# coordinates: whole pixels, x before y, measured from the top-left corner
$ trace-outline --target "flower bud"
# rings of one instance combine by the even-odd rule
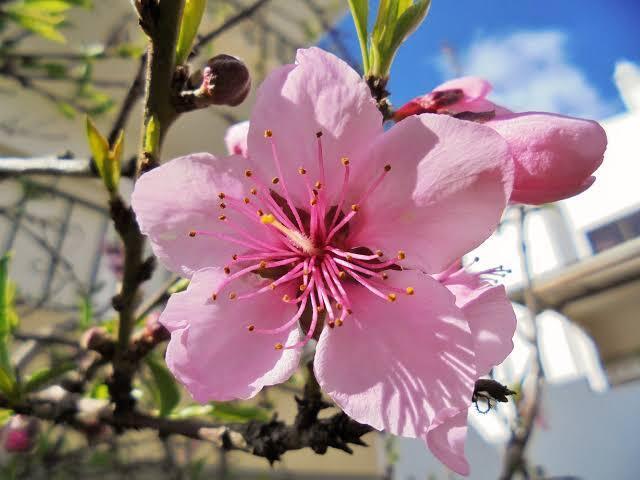
[[[36,439],[39,432],[39,421],[35,418],[22,415],[16,415],[11,418],[3,429],[2,440],[4,449],[8,452],[13,453],[18,453],[27,452],[33,448]]]
[[[203,71],[203,80],[202,87],[209,90],[212,104],[236,106],[243,102],[249,93],[251,86],[251,79],[249,71],[244,63],[239,58],[224,54],[220,54],[210,59]]]

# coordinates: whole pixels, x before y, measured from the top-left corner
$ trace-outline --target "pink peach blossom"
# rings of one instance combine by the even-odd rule
[[[483,120],[485,125],[494,129],[509,143],[515,164],[514,183],[511,202],[534,204],[548,203],[577,195],[591,186],[595,180],[593,174],[602,162],[607,143],[606,134],[600,125],[594,121],[540,112],[514,113],[485,99],[492,87],[487,81],[476,77],[462,77],[442,84],[430,93],[412,100],[399,109],[393,116],[397,122],[408,116],[427,112],[459,115],[468,112],[479,114],[492,112],[493,118]]]
[[[242,121],[244,122],[237,123],[228,128],[224,140],[229,155],[239,155],[246,156],[247,152],[247,138],[249,127],[249,121]]]
[[[280,66],[262,83],[250,121],[247,156],[216,158],[206,153],[183,156],[141,176],[131,199],[142,232],[148,236],[156,255],[167,268],[192,280],[186,291],[172,295],[159,321],[172,333],[166,356],[168,367],[198,401],[248,399],[266,386],[285,381],[297,367],[302,346],[317,338],[314,370],[321,387],[351,418],[394,434],[428,438],[453,412],[468,407],[477,373],[471,325],[448,289],[425,272],[437,273],[485,240],[496,228],[511,192],[513,167],[507,143],[489,127],[445,116],[427,114],[410,118],[386,131],[366,83],[345,62],[317,48],[298,51],[295,65]],[[441,460],[463,473],[455,455],[440,454]]]

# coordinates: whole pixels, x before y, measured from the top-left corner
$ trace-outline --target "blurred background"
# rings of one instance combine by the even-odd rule
[[[455,76],[480,75],[494,84],[491,99],[516,111],[548,111],[600,120],[608,135],[609,147],[593,188],[575,198],[530,210],[527,240],[532,260],[535,294],[544,310],[538,317],[539,347],[546,383],[526,460],[542,478],[640,479],[637,433],[640,428],[640,272],[640,18],[640,4],[635,0],[577,0],[522,2],[459,0],[434,0],[428,18],[397,54],[388,88],[395,107]],[[107,196],[98,180],[86,174],[89,154],[84,131],[84,113],[90,113],[104,133],[118,125],[126,127],[126,158],[135,157],[140,124],[140,59],[145,43],[128,0],[113,0],[69,9],[62,31],[66,44],[52,32],[36,31],[25,21],[8,20],[12,2],[0,1],[0,252],[14,251],[10,273],[17,286],[16,300],[21,319],[20,332],[63,335],[78,328],[75,319],[91,305],[91,322],[108,322],[113,313],[109,302],[122,273],[121,252],[106,209]],[[3,478],[9,478],[17,461],[37,462],[61,478],[133,474],[142,478],[246,478],[431,480],[457,478],[429,455],[421,442],[368,434],[369,448],[358,448],[353,456],[333,451],[322,457],[308,451],[290,452],[272,470],[264,460],[240,453],[225,454],[178,439],[169,445],[144,432],[129,433],[116,442],[65,436],[59,426],[43,426],[37,448],[31,454],[0,453]],[[293,61],[296,48],[319,43],[359,69],[359,48],[345,0],[210,0],[200,31],[213,37],[202,45],[192,63],[199,66],[217,52],[239,56],[250,66],[254,88],[248,100],[238,108],[210,108],[181,117],[169,134],[163,153],[166,158],[200,150],[224,154],[223,136],[228,125],[247,119],[256,87],[272,67]],[[508,404],[484,413],[471,409],[467,452],[474,480],[499,478],[502,454],[515,414]],[[479,257],[472,270],[503,266],[512,271],[503,279],[518,310],[523,300],[523,277],[518,258],[517,225],[507,215],[499,232],[469,257]],[[287,419],[296,413],[292,394],[301,385],[295,378],[281,389],[270,389],[253,405],[243,408],[212,406],[210,415],[247,419],[277,411]],[[514,386],[526,373],[531,361],[530,319],[521,315],[513,354],[493,373],[503,383]],[[43,353],[34,337],[24,334],[12,353],[19,367],[54,360],[59,353],[53,346]],[[144,290],[151,294],[173,279],[159,268]],[[73,176],[41,173],[60,156]],[[87,394],[100,396],[100,383]],[[141,385],[140,395],[152,395]],[[126,180],[121,190],[132,189]]]

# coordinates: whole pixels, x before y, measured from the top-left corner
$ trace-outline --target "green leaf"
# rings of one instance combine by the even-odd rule
[[[359,41],[363,64],[363,69],[365,73],[369,70],[368,34],[367,28],[368,22],[368,0],[348,0],[348,3],[355,26]]]
[[[114,157],[114,152],[110,149],[107,140],[98,130],[91,118],[87,115],[86,120],[87,136],[91,152],[95,163],[106,187],[109,192],[113,193],[118,190],[118,184],[120,177],[120,167],[119,158]],[[122,131],[114,148],[117,148],[117,153],[121,156],[123,134]]]
[[[125,130],[121,129],[115,142],[109,153],[109,157],[111,172],[111,176],[116,186],[118,185],[120,180],[121,166],[121,162],[123,154],[124,146],[124,131]]]
[[[159,415],[164,417],[170,414],[180,401],[180,391],[177,386],[174,378],[165,366],[150,355],[146,357],[145,361],[151,372],[156,389],[158,404],[159,402]]]
[[[176,65],[182,64],[187,60],[189,55],[200,24],[203,16],[207,1],[205,0],[186,0],[184,6],[180,27],[176,48]]]
[[[229,422],[246,422],[252,420],[268,421],[270,417],[269,412],[265,409],[256,406],[239,404],[234,402],[212,402],[210,403],[213,407],[209,415],[219,420]]]
[[[104,383],[97,382],[93,385],[88,394],[89,397],[94,399],[105,400],[110,398],[108,386]]]
[[[66,117],[70,119],[75,118],[77,112],[75,108],[70,104],[66,102],[59,102],[58,101],[57,106],[61,113]]]
[[[74,369],[76,365],[72,362],[66,362],[59,365],[52,366],[51,368],[44,368],[35,372],[29,376],[25,383],[23,384],[21,389],[23,393],[29,393],[38,390],[65,373]]]
[[[81,330],[85,330],[93,325],[93,309],[90,298],[87,296],[83,296],[80,300],[79,308],[80,312],[79,326]]]
[[[156,116],[151,116],[149,119],[145,129],[144,148],[145,152],[151,153],[156,152],[160,141],[160,124]]]

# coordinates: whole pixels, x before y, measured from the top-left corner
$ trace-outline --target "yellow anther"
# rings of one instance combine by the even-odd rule
[[[313,197],[310,201],[310,205],[315,206],[317,203],[317,198]]]
[[[376,250],[375,254],[379,257],[382,257],[383,256],[383,252],[380,250]]]
[[[322,313],[325,309],[326,308],[322,305],[318,305],[316,308],[316,310],[320,313]]]
[[[250,199],[248,197],[244,197],[243,200],[245,204],[249,204],[250,203]]]
[[[283,295],[282,299],[285,303],[286,302],[290,301],[290,296],[288,294],[284,294],[286,295]]]
[[[247,329],[249,332],[253,332],[255,329],[255,325],[252,324],[248,326]]]
[[[279,183],[279,179],[278,177],[274,177],[271,182],[273,183],[271,184],[275,184],[274,185]]]
[[[346,273],[343,271],[339,271],[338,274],[339,279],[343,280],[346,276]]]
[[[298,173],[301,175],[305,175],[307,172],[305,168],[301,167],[298,169]]]
[[[343,324],[344,323],[342,319],[338,319],[335,321],[335,325],[339,327],[341,327]]]
[[[348,261],[350,261],[354,258],[350,255],[346,255],[345,258]]]
[[[225,194],[222,192],[221,191],[218,195],[219,199],[223,199],[225,198]]]
[[[343,306],[341,303],[336,303],[336,309],[338,310],[342,310]]]
[[[404,251],[400,250],[399,252],[398,250],[397,258],[400,260],[404,260],[406,257],[406,253]]]
[[[230,300],[234,300],[237,296],[238,295],[234,292],[231,292],[228,297]]]
[[[257,188],[254,187],[250,189],[250,193],[253,195],[257,195]]]
[[[267,267],[267,262],[265,261],[261,261],[259,264],[259,268],[264,269]]]
[[[302,284],[299,287],[299,289],[301,292],[305,290],[306,289],[306,285]]]
[[[246,177],[250,177],[254,174],[253,173],[251,170],[247,169],[244,173]]]
[[[351,210],[355,212],[358,212],[360,208],[361,207],[357,204],[353,204],[351,207]]]
[[[406,290],[405,290],[408,295],[414,295],[415,291],[413,287],[407,287]]]
[[[344,166],[348,166],[350,162],[348,158],[349,157],[343,157],[341,158],[341,162]]]
[[[191,231],[187,234],[191,237],[195,237],[196,235],[196,231],[192,231],[194,230]]]
[[[231,271],[229,267],[227,266],[225,266],[224,269],[224,273],[228,275],[228,273],[229,275]]]
[[[271,214],[262,214],[260,219],[262,224],[272,224],[275,222],[276,222],[275,216]]]
[[[277,350],[282,350],[284,348],[282,343],[276,343],[274,347]]]
[[[316,189],[322,189],[322,183],[320,181],[316,181],[314,185]]]
[[[395,293],[391,293],[387,295],[388,300],[392,302],[395,302],[397,298],[396,294]]]
[[[265,130],[264,134],[265,138],[269,138],[273,136],[273,132],[269,129]]]
[[[258,209],[257,212],[258,216],[263,216],[264,214],[264,212],[260,209]]]
[[[221,215],[217,218],[222,221],[226,220],[227,217],[225,215]]]
[[[270,284],[269,287],[271,290],[275,290],[277,286],[275,283],[276,282],[274,282]]]
[[[384,167],[384,171],[387,172],[389,172],[391,170],[391,166],[390,164],[386,164]]]

